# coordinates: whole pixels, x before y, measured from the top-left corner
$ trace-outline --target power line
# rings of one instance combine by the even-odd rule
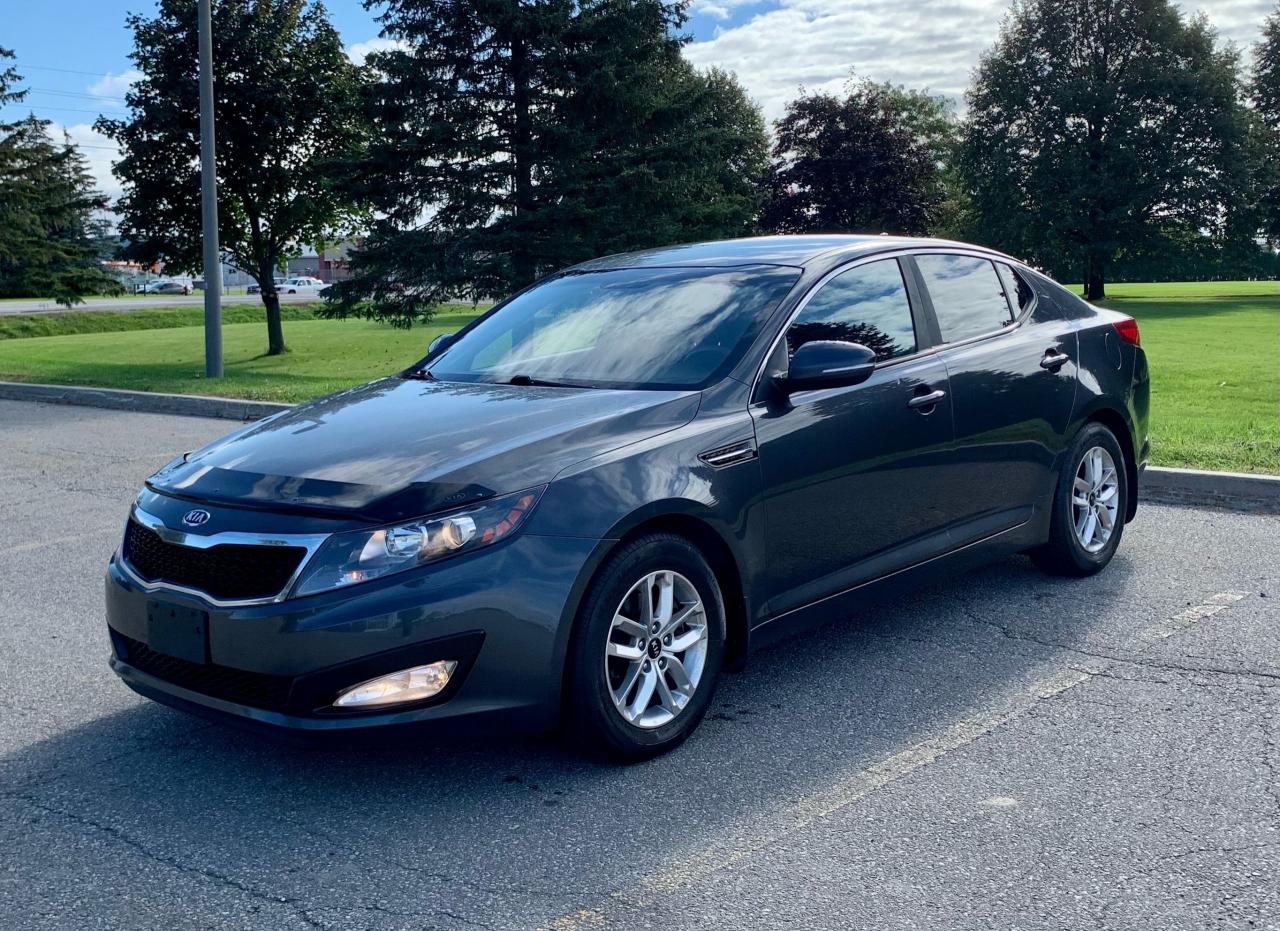
[[[20,63],[15,65],[20,70],[38,70],[81,75],[97,77],[106,77],[113,76],[113,72],[91,72],[47,66],[35,65]]]
[[[83,109],[53,106],[48,106],[42,104],[38,105],[38,110],[50,110],[62,112],[70,112],[102,115],[111,111]],[[9,103],[0,106],[11,107],[21,107],[35,111],[36,107],[30,107],[21,103]],[[125,111],[115,111],[122,114]]]
[[[69,97],[85,98],[93,100],[107,101],[122,104],[126,103],[125,99],[104,96],[96,94],[77,92],[64,91],[52,89],[40,88],[31,87],[27,89],[30,93],[35,93]]]

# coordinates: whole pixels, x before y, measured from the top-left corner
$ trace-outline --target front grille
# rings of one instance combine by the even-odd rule
[[[282,711],[287,709],[293,680],[288,677],[251,672],[213,664],[201,664],[159,653],[140,642],[113,631],[117,651],[125,662],[142,672],[194,692],[261,709]]]
[[[242,544],[222,544],[204,549],[169,543],[152,530],[131,519],[127,527],[122,555],[135,573],[148,582],[166,583],[203,592],[216,599],[226,601],[270,598],[278,595],[294,574],[307,552],[304,547]]]

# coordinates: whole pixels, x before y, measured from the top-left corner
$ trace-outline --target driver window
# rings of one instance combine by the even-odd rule
[[[857,266],[830,279],[808,302],[787,331],[788,354],[792,356],[799,347],[810,341],[826,340],[859,343],[874,351],[879,361],[913,353],[917,347],[909,299],[899,263],[896,259],[888,259]]]

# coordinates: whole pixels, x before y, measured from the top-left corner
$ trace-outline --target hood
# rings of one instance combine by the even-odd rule
[[[317,399],[248,426],[164,467],[147,482],[157,492],[216,504],[320,512],[381,522],[407,518],[548,482],[567,466],[685,424],[697,412],[699,392],[556,388],[413,380],[396,376]]]

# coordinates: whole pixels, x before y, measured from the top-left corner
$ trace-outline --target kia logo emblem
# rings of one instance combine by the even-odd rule
[[[204,524],[211,518],[211,514],[207,511],[202,509],[194,509],[187,512],[182,519],[185,524],[192,526],[199,526]]]

